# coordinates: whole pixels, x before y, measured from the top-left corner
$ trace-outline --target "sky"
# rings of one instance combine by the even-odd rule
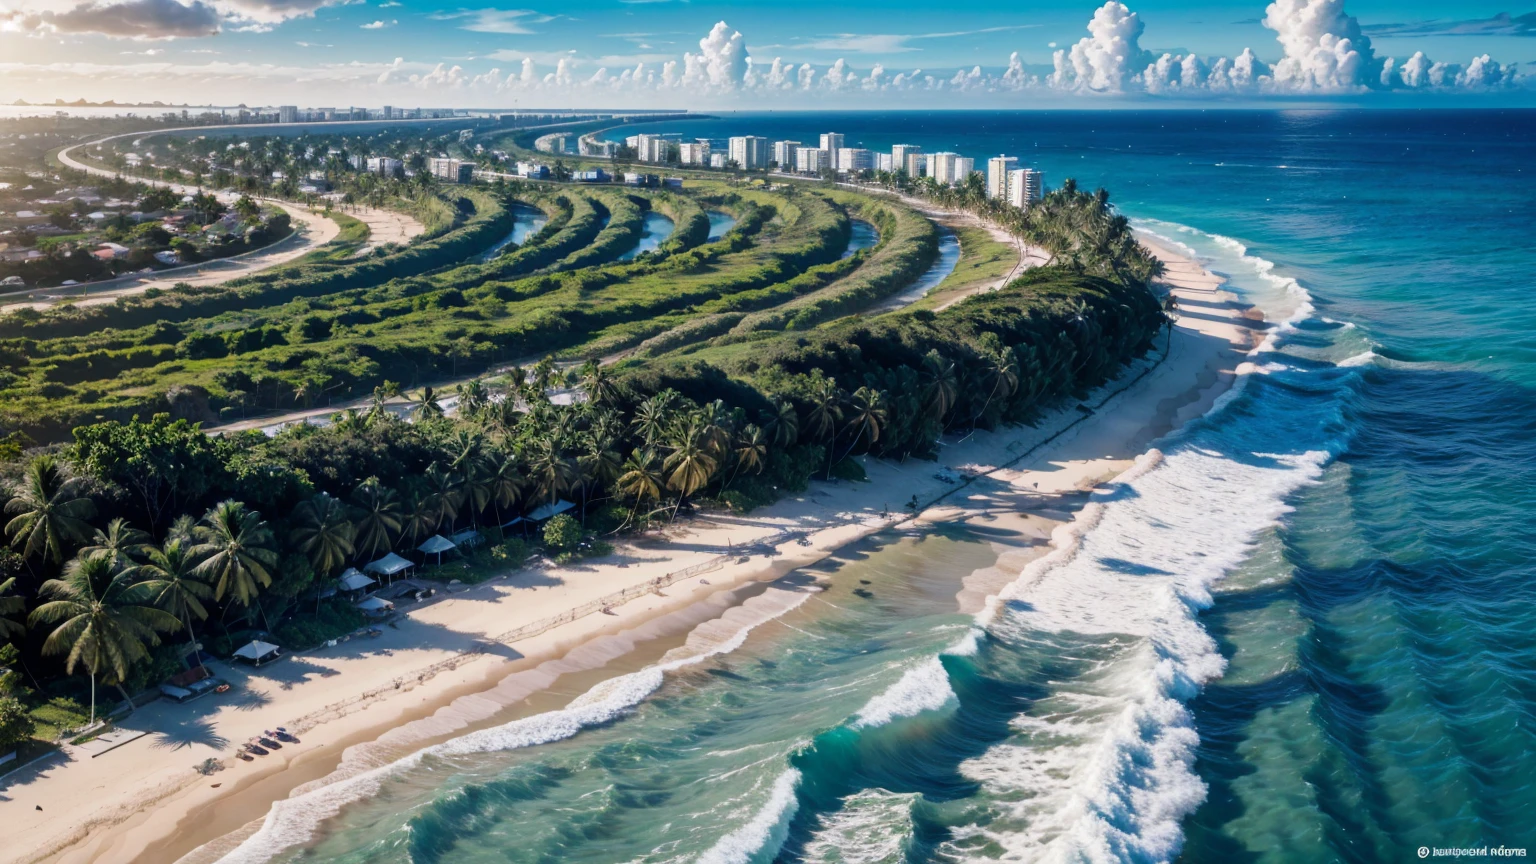
[[[78,99],[230,105],[368,106],[733,109],[1075,107],[1174,104],[1248,105],[1309,103],[1475,105],[1536,104],[1536,0],[1347,0],[1283,0],[1248,2],[1121,0],[1075,2],[935,0],[776,0],[749,4],[678,0],[596,0],[496,7],[471,0],[0,0],[0,102]]]

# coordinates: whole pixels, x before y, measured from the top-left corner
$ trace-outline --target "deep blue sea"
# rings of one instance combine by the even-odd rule
[[[752,134],[812,141],[822,132],[844,132],[850,146],[920,145],[983,159],[1003,152],[1045,172],[1047,184],[1103,185],[1138,227],[1184,246],[1270,318],[1256,373],[1210,414],[1167,441],[1076,518],[1070,543],[990,617],[955,612],[954,580],[998,560],[996,539],[963,527],[878,537],[817,568],[837,576],[830,591],[777,601],[734,637],[596,687],[567,708],[480,731],[279,808],[230,860],[473,862],[950,862],[969,861],[1398,862],[1418,859],[1417,847],[1536,847],[1536,153],[1536,112],[1159,111],[1129,112],[746,114],[666,126],[688,138]]]

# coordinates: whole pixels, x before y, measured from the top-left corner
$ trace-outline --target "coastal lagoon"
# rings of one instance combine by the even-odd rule
[[[1034,541],[979,522],[875,535],[750,602],[748,620],[721,637],[568,695],[568,703],[469,733],[315,795],[282,803],[226,860],[515,862],[1404,861],[1420,846],[1536,846],[1536,533],[1536,306],[1528,228],[1536,219],[1529,160],[1536,113],[1162,111],[728,116],[659,128],[697,138],[749,134],[810,140],[820,131],[844,131],[851,147],[909,143],[978,157],[1007,152],[1046,172],[1047,184],[1103,185],[1147,236],[1195,257],[1266,315],[1254,367],[1207,415],[1160,442],[1055,533],[1056,549],[1001,584],[1001,600],[977,612],[956,603],[965,578]]]

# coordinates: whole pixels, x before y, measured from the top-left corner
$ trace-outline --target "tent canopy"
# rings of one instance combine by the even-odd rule
[[[440,554],[457,548],[454,542],[438,534],[429,538],[418,547],[418,551],[428,554]]]
[[[392,552],[372,562],[365,566],[364,570],[370,573],[387,576],[392,576],[415,565],[410,561]]]
[[[575,505],[568,501],[561,499],[552,504],[545,504],[535,510],[527,517],[529,521],[538,522],[543,521],[572,509]]]
[[[376,583],[376,580],[368,576],[355,568],[349,568],[340,576],[340,584],[343,589],[349,591],[356,591]]]
[[[508,521],[502,524],[503,529],[513,527],[522,523],[525,521],[521,516],[515,517]]]
[[[483,538],[476,529],[466,529],[452,535],[449,539],[455,546],[462,547],[473,547],[483,542]]]
[[[393,608],[393,604],[378,597],[370,597],[356,604],[358,609],[365,611],[379,611]]]
[[[258,640],[254,640],[235,651],[233,655],[258,663],[278,653],[280,647],[274,644]]]

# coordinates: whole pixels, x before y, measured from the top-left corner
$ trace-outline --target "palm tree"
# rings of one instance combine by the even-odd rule
[[[496,509],[497,526],[505,524],[502,518],[503,511],[516,505],[520,499],[526,479],[523,475],[518,461],[512,453],[493,451],[487,458],[491,499]]]
[[[611,374],[595,359],[591,359],[581,368],[581,377],[582,385],[590,403],[598,405],[608,405],[612,403],[616,392]]]
[[[834,435],[842,416],[843,393],[838,387],[834,379],[827,378],[819,381],[812,393],[812,409],[808,418],[808,431],[816,440],[828,440]]]
[[[108,525],[105,531],[97,529],[94,533],[92,544],[82,547],[78,554],[84,558],[98,552],[107,553],[118,566],[126,567],[132,564],[133,558],[144,553],[150,538],[147,533],[129,526],[125,519],[115,518]]]
[[[550,440],[546,439],[538,443],[528,464],[530,474],[539,491],[540,496],[552,504],[575,483],[576,471],[569,459],[563,456]]]
[[[416,396],[410,398],[412,416],[418,420],[442,416],[444,412],[438,400],[438,396],[432,387],[426,386],[421,389]]]
[[[671,424],[671,408],[668,400],[664,398],[664,394],[655,394],[640,404],[635,411],[632,423],[647,447],[653,447],[666,433]]]
[[[433,530],[438,530],[445,522],[450,528],[459,517],[459,509],[464,500],[456,473],[436,462],[432,462],[423,474],[429,490],[425,503],[435,512],[437,517]]]
[[[43,584],[38,595],[49,600],[32,611],[29,621],[33,626],[54,624],[41,649],[47,655],[66,654],[65,672],[71,675],[77,666],[83,665],[91,678],[91,724],[95,719],[95,682],[102,675],[111,683],[121,684],[133,663],[149,658],[148,646],[159,645],[158,632],[170,632],[181,625],[174,615],[152,606],[152,590],[133,582],[131,573],[117,567],[108,554],[100,553],[70,562],[61,579],[51,579]]]
[[[26,629],[24,624],[13,619],[12,617],[25,610],[25,599],[11,594],[15,581],[14,577],[0,583],[0,642],[19,637],[25,634]]]
[[[206,619],[208,612],[203,602],[212,599],[213,589],[200,579],[195,572],[197,561],[190,545],[179,539],[170,539],[159,548],[150,547],[147,551],[147,560],[139,569],[140,575],[145,578],[144,586],[152,593],[154,605],[168,612],[180,620],[187,631],[189,642],[195,642],[191,623],[194,616],[199,620]]]
[[[954,362],[934,349],[925,356],[923,366],[924,392],[923,397],[927,408],[941,424],[955,406],[959,394],[957,374]]]
[[[295,547],[307,556],[316,573],[323,577],[329,576],[344,564],[355,552],[356,528],[348,517],[346,504],[323,492],[295,506],[292,517],[294,524],[291,534],[291,539]]]
[[[668,473],[667,486],[680,494],[671,514],[674,520],[682,502],[688,497],[708,484],[716,471],[717,463],[714,457],[710,455],[710,444],[703,427],[696,423],[687,428],[673,444],[673,452],[665,459],[664,468]]]
[[[28,559],[40,555],[50,558],[57,564],[64,562],[66,547],[73,543],[84,543],[92,536],[87,521],[96,514],[92,501],[78,493],[78,480],[66,477],[55,459],[45,455],[33,459],[5,507],[5,512],[14,516],[5,526],[11,547]]]
[[[468,382],[457,385],[456,390],[459,400],[460,411],[463,416],[473,418],[489,403],[489,395],[483,382],[477,378]]]
[[[274,541],[272,532],[259,513],[234,500],[224,500],[206,512],[193,534],[198,542],[192,552],[201,559],[194,571],[198,577],[213,585],[215,600],[223,600],[226,595],[232,596],[240,605],[249,607],[261,589],[272,584],[271,570],[278,564],[278,553],[272,548]]]
[[[1016,391],[1019,384],[1019,365],[1015,351],[1005,346],[999,346],[983,354],[988,375],[992,378],[993,384],[983,405],[972,420],[973,424],[984,414],[992,401],[999,396],[1008,400]]]
[[[623,466],[623,470],[616,484],[616,489],[622,494],[632,498],[635,502],[625,526],[634,520],[640,504],[645,500],[659,501],[666,478],[658,469],[658,461],[654,450],[634,450]]]
[[[466,461],[458,470],[459,483],[458,490],[462,502],[467,504],[473,525],[478,528],[478,517],[491,502],[494,494],[492,473],[485,457],[478,454],[475,458]]]
[[[407,505],[400,538],[414,546],[435,532],[441,518],[440,513],[430,495],[413,495]]]
[[[731,480],[744,468],[755,474],[761,473],[768,451],[768,441],[766,433],[755,424],[747,424],[734,443],[733,452],[735,464]]]
[[[771,434],[773,444],[781,450],[794,445],[798,441],[800,426],[799,416],[793,403],[786,398],[773,401],[774,413],[767,420],[767,429]]]
[[[818,440],[826,442],[826,454],[827,458],[826,475],[830,477],[838,425],[842,417],[842,407],[845,395],[833,379],[822,379],[815,388],[812,394],[812,410],[808,419],[809,432]]]
[[[884,406],[884,394],[880,391],[865,387],[859,387],[849,399],[849,414],[847,428],[854,430],[854,437],[843,457],[847,457],[861,440],[866,440],[872,446],[879,439],[882,426],[887,421],[887,412]]]

